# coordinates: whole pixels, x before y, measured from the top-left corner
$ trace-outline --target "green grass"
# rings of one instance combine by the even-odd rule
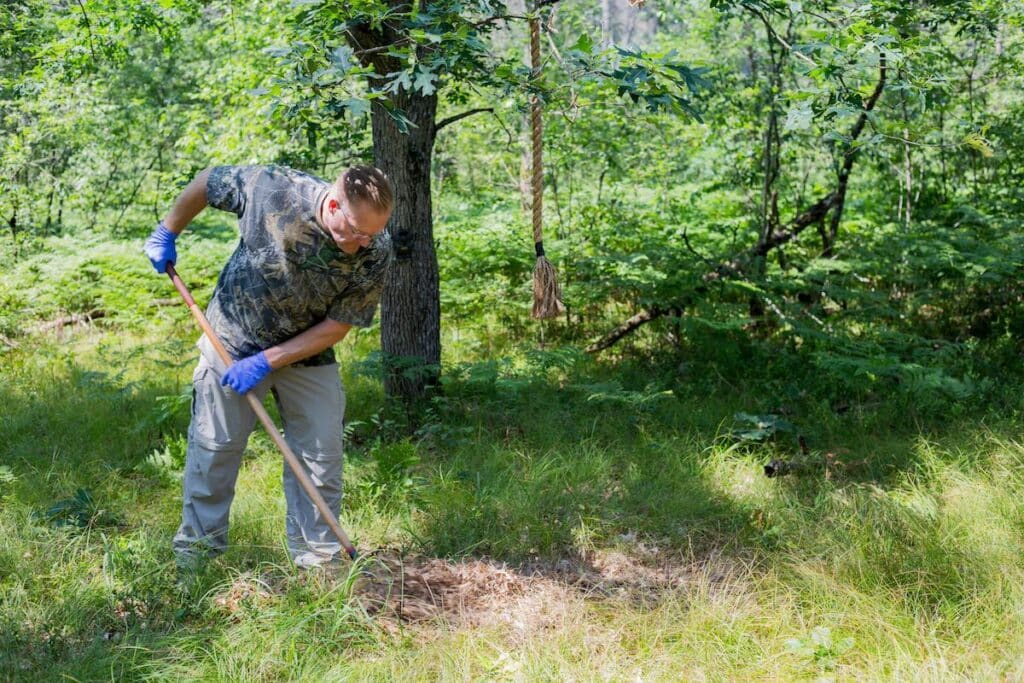
[[[89,328],[22,337],[0,359],[0,677],[13,680],[182,680],[740,680],[1017,679],[1024,675],[1024,447],[1012,417],[982,410],[943,421],[915,416],[896,395],[837,414],[815,394],[786,401],[787,417],[807,436],[814,460],[832,451],[841,465],[773,481],[760,474],[764,461],[797,452],[790,433],[768,443],[741,444],[729,436],[735,412],[773,412],[781,400],[768,381],[742,381],[743,359],[719,348],[715,366],[695,357],[683,381],[668,374],[677,364],[598,363],[574,353],[446,328],[446,388],[411,429],[400,414],[381,410],[382,393],[370,362],[376,333],[361,333],[340,348],[353,432],[347,454],[343,524],[363,549],[383,547],[444,558],[481,558],[519,568],[595,563],[610,553],[650,558],[651,547],[686,578],[673,588],[586,591],[545,579],[546,590],[508,603],[507,613],[473,626],[447,621],[391,628],[354,602],[347,585],[309,581],[286,564],[280,458],[264,435],[254,435],[239,478],[230,551],[183,588],[176,587],[169,541],[178,522],[182,449],[195,333],[185,308],[152,304],[174,292],[136,256],[136,244],[60,243],[0,274],[4,299],[26,304],[4,309],[7,333],[68,312],[102,307],[109,315]],[[184,244],[182,271],[204,301],[230,244],[219,234]],[[85,527],[46,518],[48,509],[86,489]],[[274,591],[258,594],[259,576],[273,576]],[[233,605],[224,597],[248,586]]]

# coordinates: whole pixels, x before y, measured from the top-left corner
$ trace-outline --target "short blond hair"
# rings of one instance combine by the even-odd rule
[[[385,174],[377,167],[365,165],[359,165],[348,168],[338,178],[335,185],[336,191],[344,196],[349,202],[366,202],[378,212],[389,212],[393,209],[394,197],[393,186]]]

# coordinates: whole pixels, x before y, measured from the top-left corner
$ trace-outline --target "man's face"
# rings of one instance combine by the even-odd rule
[[[324,225],[340,249],[346,253],[353,254],[360,248],[368,246],[373,237],[384,230],[390,216],[390,211],[380,212],[366,202],[350,203],[344,196],[336,197],[333,190],[326,199],[324,207]]]

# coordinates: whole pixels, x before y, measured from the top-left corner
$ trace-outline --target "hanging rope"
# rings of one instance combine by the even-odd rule
[[[532,139],[532,218],[536,260],[533,276],[534,301],[532,314],[534,318],[542,319],[555,317],[564,312],[565,308],[561,300],[561,291],[554,266],[547,258],[544,252],[542,226],[543,221],[542,208],[543,180],[541,103],[538,95],[535,93],[530,95]],[[541,72],[540,53],[540,21],[536,15],[530,18],[530,42],[532,77],[534,81],[538,80]]]

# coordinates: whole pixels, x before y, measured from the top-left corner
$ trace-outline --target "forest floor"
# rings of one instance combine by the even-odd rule
[[[1016,413],[954,411],[947,420],[922,419],[897,399],[825,404],[742,379],[743,359],[681,363],[591,359],[568,348],[504,339],[497,319],[445,330],[445,390],[409,422],[399,410],[383,410],[374,328],[357,334],[339,350],[349,404],[343,521],[363,555],[331,573],[295,570],[283,549],[282,460],[264,434],[254,433],[242,467],[232,514],[231,549],[180,584],[169,546],[180,512],[180,480],[197,333],[167,280],[152,274],[134,242],[55,240],[0,273],[0,403],[0,680],[491,680],[666,681],[689,680],[1015,680],[1024,677],[1024,450]],[[230,232],[215,232],[182,242],[181,273],[204,303],[231,243]],[[763,439],[749,439],[741,414],[772,415],[794,426]],[[768,480],[762,466],[773,458],[804,459],[799,475]]]

